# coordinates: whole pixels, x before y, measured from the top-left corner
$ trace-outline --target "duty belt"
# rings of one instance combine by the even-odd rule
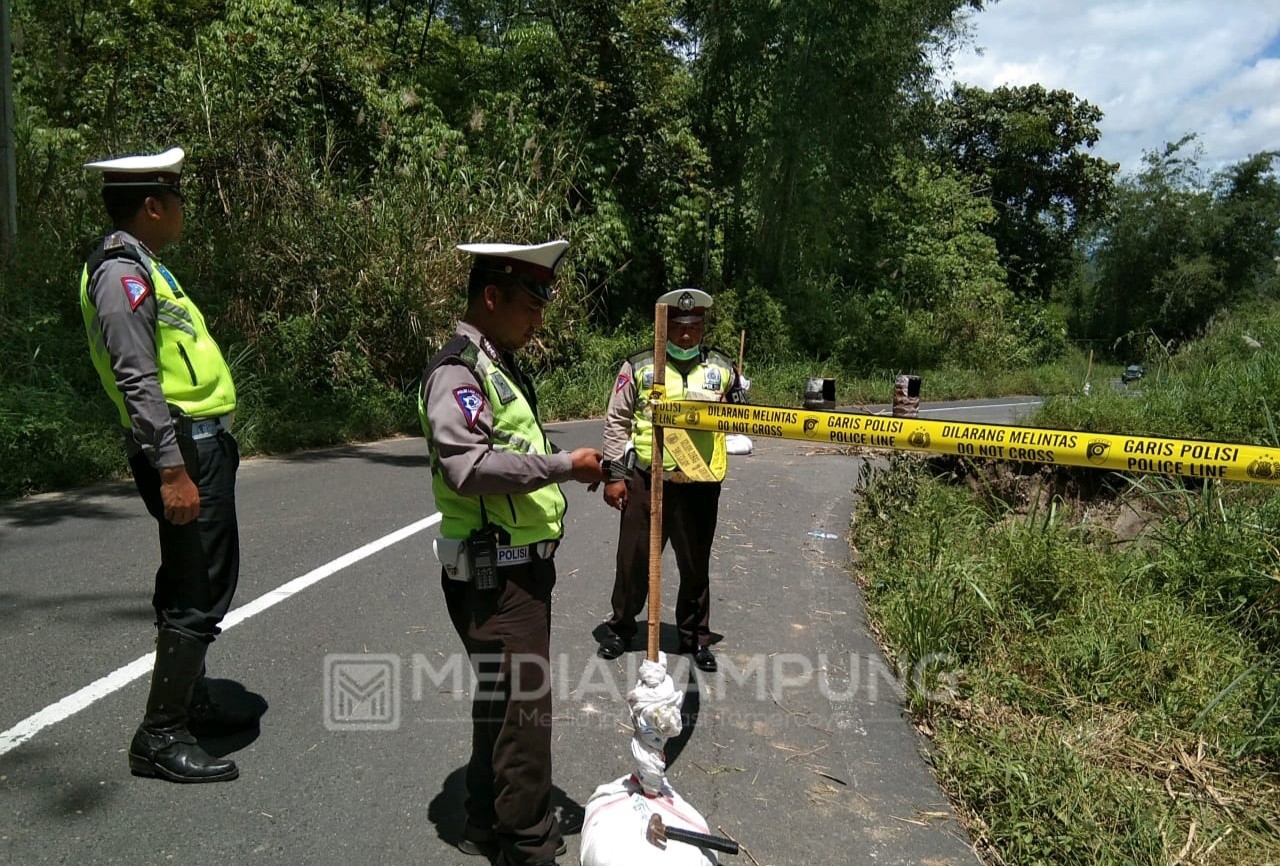
[[[498,545],[497,550],[497,567],[524,565],[536,560],[551,560],[559,544],[559,540],[552,540],[527,545],[511,546]]]
[[[175,426],[178,434],[194,440],[198,440],[212,437],[223,431],[230,432],[233,414],[229,413],[224,415],[210,418],[192,418],[185,416],[180,416],[175,419]]]

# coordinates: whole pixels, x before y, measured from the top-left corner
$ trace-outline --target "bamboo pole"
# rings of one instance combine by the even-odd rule
[[[661,614],[661,570],[663,547],[663,508],[664,428],[655,423],[653,427],[653,446],[651,466],[649,558],[648,631],[647,659],[653,662],[658,661]],[[665,377],[667,346],[667,304],[658,303],[655,309],[654,369],[653,390],[665,390]]]
[[[744,328],[741,332],[739,357],[737,370],[739,375],[742,375],[744,363],[745,335],[746,332]]]

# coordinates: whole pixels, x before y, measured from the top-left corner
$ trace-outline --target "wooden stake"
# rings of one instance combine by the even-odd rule
[[[741,332],[738,371],[739,375],[743,374],[745,339],[745,328]]]
[[[1091,369],[1094,356],[1094,350],[1091,348],[1087,366],[1085,383],[1086,393],[1088,389],[1091,373]]]
[[[663,506],[664,428],[655,423],[653,427],[653,444],[651,468],[649,560],[648,629],[648,660],[654,662],[658,661],[661,614],[661,570],[663,547]],[[658,303],[655,309],[654,373],[653,384],[654,390],[664,389],[667,348],[667,304]]]

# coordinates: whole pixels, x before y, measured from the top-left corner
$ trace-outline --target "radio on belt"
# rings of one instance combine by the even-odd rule
[[[477,590],[487,591],[498,589],[497,564],[497,549],[498,545],[496,529],[490,525],[485,528],[473,531],[468,538],[466,549],[470,562],[472,579]]]

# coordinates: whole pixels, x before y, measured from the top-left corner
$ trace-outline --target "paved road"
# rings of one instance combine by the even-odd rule
[[[416,438],[244,462],[239,487],[244,570],[236,602],[248,616],[228,630],[210,655],[211,673],[269,703],[259,732],[236,741],[207,741],[211,751],[234,754],[243,776],[230,785],[176,786],[129,776],[124,751],[144,704],[151,636],[148,583],[157,556],[154,528],[130,486],[119,482],[0,506],[0,787],[0,863],[96,863],[450,864],[475,861],[453,850],[462,814],[461,770],[468,754],[467,682],[442,603],[430,546],[432,513],[424,444]],[[693,721],[680,741],[669,744],[672,784],[722,831],[742,841],[758,864],[959,864],[977,861],[921,756],[923,743],[901,713],[901,692],[868,633],[860,594],[850,576],[846,536],[860,461],[798,443],[757,440],[755,455],[734,459],[725,492],[713,571],[713,627],[722,633],[720,675],[704,675],[680,658],[672,665]],[[607,614],[617,516],[579,485],[566,485],[571,505],[553,618],[557,801],[570,834],[568,863],[576,863],[581,806],[596,785],[629,772],[628,734],[621,696],[634,682],[640,651],[608,663],[595,659],[592,632]],[[343,730],[341,710],[324,699],[339,654],[398,669],[380,730]],[[1008,421],[1029,404],[955,406],[926,416]],[[551,435],[564,448],[599,442],[599,421],[554,424]],[[674,600],[675,562],[668,551],[666,603]]]

